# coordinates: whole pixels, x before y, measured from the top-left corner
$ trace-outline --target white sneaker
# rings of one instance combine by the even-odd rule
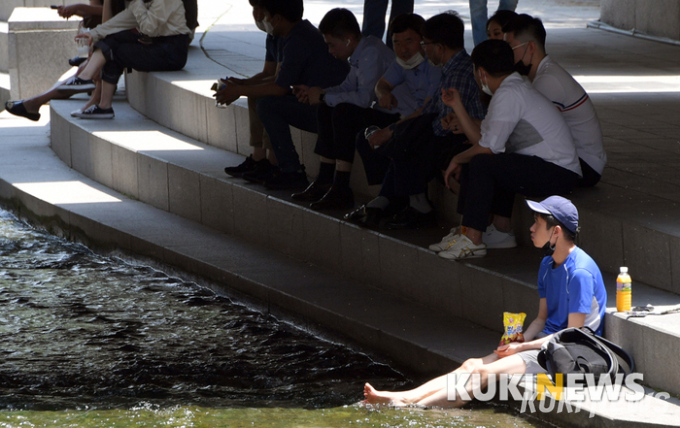
[[[437,252],[445,250],[451,246],[451,243],[450,243],[454,236],[460,234],[460,226],[457,226],[451,229],[450,228],[450,233],[443,237],[441,241],[437,243],[430,245],[429,248],[432,251]]]
[[[449,248],[438,253],[439,257],[450,260],[458,260],[470,258],[478,258],[486,256],[487,253],[485,244],[475,245],[466,235],[455,235],[451,241],[451,245]]]
[[[482,237],[483,243],[486,244],[487,249],[506,249],[513,248],[517,247],[516,239],[513,231],[505,232],[500,231],[493,225],[488,226],[485,232]]]
[[[71,112],[70,115],[72,117],[77,117],[81,114],[83,113],[83,109],[81,108],[82,109],[78,109]]]

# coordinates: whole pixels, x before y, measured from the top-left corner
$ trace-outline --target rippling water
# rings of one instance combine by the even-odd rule
[[[496,409],[468,410],[447,413],[398,410],[375,411],[345,406],[361,399],[362,384],[367,381],[397,389],[412,386],[404,375],[367,355],[321,339],[202,288],[148,267],[98,255],[82,246],[70,243],[28,227],[6,212],[0,212],[0,427],[39,426],[107,427],[148,426],[178,427],[297,426],[413,426],[496,426],[529,426],[527,422]]]

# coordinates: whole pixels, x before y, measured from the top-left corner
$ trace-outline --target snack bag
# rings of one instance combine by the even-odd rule
[[[523,332],[523,324],[526,317],[526,313],[518,313],[520,314],[504,312],[503,318],[504,320],[504,333],[501,339],[499,346],[508,344],[512,342],[524,342]]]

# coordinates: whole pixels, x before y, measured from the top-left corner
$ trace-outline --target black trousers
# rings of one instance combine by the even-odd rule
[[[97,42],[94,46],[100,49],[104,55],[106,62],[102,69],[102,80],[115,85],[126,68],[147,72],[156,71],[176,71],[182,69],[186,63],[188,54],[189,40],[189,35],[179,35],[162,37],[144,38],[134,30],[127,30],[118,33],[112,34]]]
[[[575,188],[579,178],[578,174],[536,156],[500,153],[491,155],[481,154],[474,157],[468,164],[464,164],[461,175],[461,189],[458,201],[457,212],[463,215],[463,225],[480,231],[486,230],[489,215],[493,214],[510,218],[516,193],[532,198],[543,198],[553,195],[567,195]]]
[[[580,164],[582,171],[582,178],[579,179],[578,184],[579,187],[592,187],[596,185],[601,179],[601,175],[596,171],[582,159],[579,157]]]
[[[428,182],[440,174],[454,155],[470,147],[464,143],[467,139],[463,134],[455,135],[450,133],[444,136],[435,135],[432,128],[432,123],[436,118],[435,114],[420,116],[401,123],[396,128],[392,139],[377,150],[378,154],[382,154],[388,157],[390,162],[386,169],[380,195],[390,198],[397,197],[405,197],[422,193],[426,193]]]
[[[370,108],[364,108],[348,103],[341,103],[334,107],[321,103],[319,105],[317,117],[318,121],[318,137],[315,149],[315,153],[326,158],[353,163],[355,150],[355,141],[358,133],[363,133],[366,127],[373,125],[383,128],[399,120],[399,115],[386,113]]]

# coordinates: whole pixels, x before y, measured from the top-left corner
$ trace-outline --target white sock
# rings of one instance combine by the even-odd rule
[[[428,213],[433,210],[429,203],[425,194],[421,193],[422,194],[413,195],[409,196],[409,203],[411,207],[422,213]]]
[[[387,197],[381,196],[379,196],[374,199],[368,203],[366,205],[367,208],[377,208],[383,210],[384,210],[390,205],[390,201]]]

